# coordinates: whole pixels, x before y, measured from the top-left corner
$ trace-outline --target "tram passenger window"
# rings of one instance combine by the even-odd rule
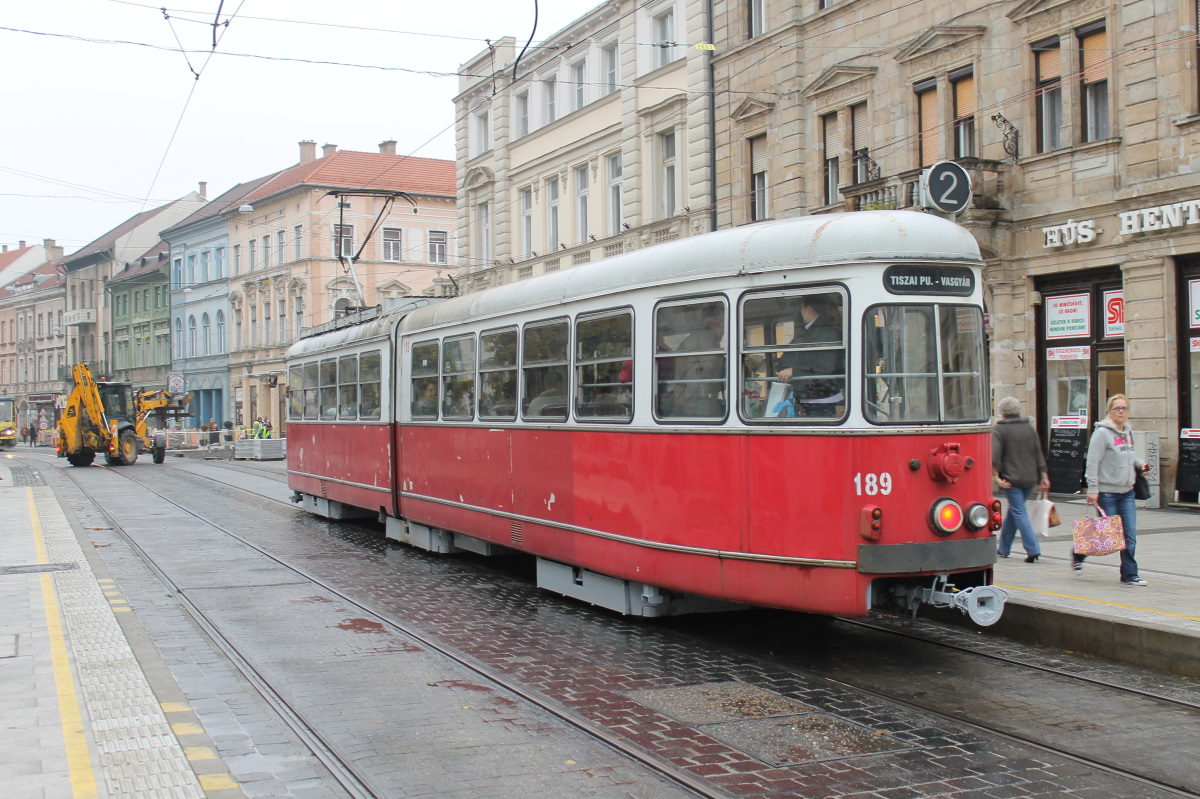
[[[742,369],[742,413],[749,420],[774,420],[794,417],[802,421],[832,421],[844,418],[846,413],[846,348],[843,321],[844,293],[840,291],[803,291],[748,298],[743,304]]]
[[[442,358],[442,417],[449,419],[469,419],[473,417],[473,407],[475,391],[475,339],[473,335],[443,341]]]
[[[565,421],[568,414],[567,393],[569,346],[569,329],[567,320],[526,325],[523,334],[522,371],[522,415],[528,419]]]
[[[360,399],[359,412],[359,419],[376,420],[380,418],[381,412],[381,353],[377,351],[361,353],[359,367],[359,395]]]
[[[864,318],[864,412],[867,420],[878,423],[903,423],[981,421],[988,419],[983,323],[980,309],[966,306],[897,305],[871,308]]]
[[[304,420],[315,420],[319,418],[319,366],[317,362],[313,362],[304,365]]]
[[[288,420],[299,420],[303,418],[304,401],[303,366],[296,365],[289,367],[287,393],[288,391]]]
[[[656,415],[661,418],[707,420],[717,420],[725,418],[727,405],[727,363],[726,306],[723,298],[698,302],[694,301],[660,306],[656,311],[655,332],[655,358],[657,381],[654,403]]]
[[[353,420],[357,418],[358,402],[358,355],[342,356],[338,362],[338,418],[342,420]]]
[[[320,362],[320,419],[325,420],[335,420],[337,416],[337,361],[331,359]]]
[[[580,317],[576,323],[576,382],[575,411],[578,418],[630,419],[632,415],[632,379],[622,380],[623,367],[632,361],[632,314],[627,312]]]
[[[516,418],[517,374],[517,333],[515,329],[482,334],[480,338],[480,356],[479,377],[480,381],[479,414],[481,418],[512,420]]]
[[[434,341],[415,344],[412,348],[411,386],[412,390],[412,418],[436,419],[438,415],[439,385],[439,342]]]

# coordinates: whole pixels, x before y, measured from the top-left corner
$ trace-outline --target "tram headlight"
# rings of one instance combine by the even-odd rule
[[[930,512],[930,524],[934,533],[938,535],[950,535],[962,527],[964,519],[964,514],[960,505],[951,498],[943,497],[934,502]]]
[[[991,521],[991,511],[985,505],[978,503],[974,503],[968,507],[966,514],[966,523],[968,528],[973,531],[979,531],[988,527]]]

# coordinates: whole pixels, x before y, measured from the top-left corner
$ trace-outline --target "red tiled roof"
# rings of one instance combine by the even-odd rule
[[[253,192],[280,173],[275,172],[250,181],[239,183],[199,209],[184,219],[161,232],[163,234],[172,232],[210,218],[215,218],[232,206],[241,204],[249,193]]]
[[[377,153],[350,151],[337,151],[330,155],[285,169],[257,190],[242,198],[239,202],[250,203],[301,186],[309,186],[346,189],[365,189],[387,191],[403,191],[415,194],[438,195],[452,198],[456,196],[456,165],[454,161]]]
[[[0,270],[2,270],[14,262],[23,255],[30,251],[33,247],[27,246],[23,248],[11,249],[0,254]]]

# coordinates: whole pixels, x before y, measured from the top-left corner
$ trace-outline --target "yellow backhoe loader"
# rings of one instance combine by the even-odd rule
[[[87,466],[92,464],[97,453],[102,453],[109,465],[132,465],[141,452],[151,452],[155,463],[162,463],[165,459],[167,440],[165,430],[156,430],[151,436],[146,419],[153,413],[162,429],[168,418],[178,419],[189,415],[190,394],[178,398],[165,391],[134,391],[130,383],[94,379],[88,364],[80,363],[73,367],[73,386],[58,424],[57,455],[66,458],[73,466]]]

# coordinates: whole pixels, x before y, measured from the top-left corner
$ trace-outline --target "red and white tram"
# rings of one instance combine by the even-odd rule
[[[435,551],[524,551],[537,557],[539,585],[626,613],[660,615],[700,608],[696,598],[857,617],[884,603],[915,610],[921,603],[957,606],[983,625],[999,619],[1005,594],[990,585],[1000,509],[991,492],[989,383],[977,244],[963,228],[928,214],[881,211],[804,217],[724,230],[614,257],[465,296],[338,322],[299,341],[289,352],[288,473],[296,502],[325,517],[380,516],[391,538]]]

